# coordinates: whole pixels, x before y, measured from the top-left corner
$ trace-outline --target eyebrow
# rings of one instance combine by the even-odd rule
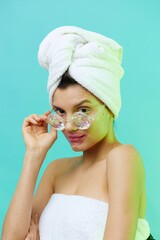
[[[89,101],[90,100],[85,99],[83,100],[79,103],[75,105],[74,106],[74,107],[78,107],[80,105],[84,103],[93,103]],[[56,108],[60,108],[60,107],[53,105],[53,109],[55,107]]]

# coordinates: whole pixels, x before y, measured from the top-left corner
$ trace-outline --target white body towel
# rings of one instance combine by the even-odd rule
[[[43,211],[40,218],[39,226],[40,236],[40,240],[103,240],[104,232],[107,218],[108,208],[108,204],[102,201],[87,197],[78,195],[69,195],[65,194],[55,193],[51,197],[47,205]],[[136,237],[135,240],[146,240],[150,233],[148,222],[144,219],[139,219],[138,221]]]

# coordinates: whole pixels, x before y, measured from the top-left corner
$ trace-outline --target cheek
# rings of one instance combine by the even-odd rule
[[[107,134],[109,129],[109,122],[107,117],[107,119],[105,118],[101,118],[103,119],[98,119],[100,120],[94,123],[96,124],[93,124],[88,132],[90,139],[95,142],[100,140],[104,138]]]

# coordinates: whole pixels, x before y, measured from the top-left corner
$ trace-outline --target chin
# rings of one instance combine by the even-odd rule
[[[85,151],[85,147],[78,145],[74,145],[76,144],[72,145],[71,143],[72,150],[76,152]]]
[[[79,151],[83,152],[89,149],[95,145],[93,144],[92,146],[88,146],[84,144],[71,144],[72,150],[76,152],[81,152]]]

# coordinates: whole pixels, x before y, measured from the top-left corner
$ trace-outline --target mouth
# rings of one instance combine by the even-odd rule
[[[84,140],[85,136],[85,134],[84,134],[80,136],[71,136],[67,137],[70,142],[72,143],[77,142],[82,142],[80,141]]]

